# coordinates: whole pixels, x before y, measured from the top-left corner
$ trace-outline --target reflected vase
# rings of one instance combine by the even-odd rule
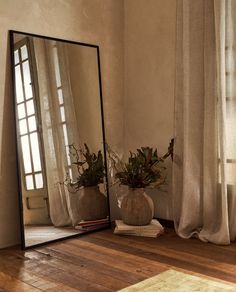
[[[121,214],[122,220],[125,224],[132,225],[141,226],[150,224],[151,221],[154,215],[154,205],[152,200],[145,192],[143,188],[129,188],[128,191],[127,195],[122,199],[121,206]]]
[[[85,187],[79,190],[78,208],[78,212],[80,215],[81,219],[86,221],[90,220],[94,220],[106,218],[108,215],[108,209],[107,200],[106,196],[102,193],[100,191],[98,186],[91,186],[89,187]]]

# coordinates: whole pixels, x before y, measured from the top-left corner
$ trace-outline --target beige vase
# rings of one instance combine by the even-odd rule
[[[125,224],[132,225],[136,225],[140,226],[144,225],[148,225],[151,221],[154,215],[154,205],[152,200],[145,192],[143,188],[129,188],[127,194],[123,199],[121,203],[121,213],[122,219]]]
[[[108,215],[108,208],[106,196],[102,193],[100,191],[98,186],[92,186],[90,187],[85,187],[79,190],[78,211],[82,220],[93,220],[106,218]]]

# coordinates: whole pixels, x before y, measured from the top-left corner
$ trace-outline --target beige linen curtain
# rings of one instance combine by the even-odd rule
[[[66,68],[66,62],[64,49],[62,45],[57,45],[58,58],[60,62],[63,62],[63,69],[60,73],[60,77],[56,77],[55,70],[54,58],[52,50],[54,43],[38,39],[35,39],[34,43],[38,77],[39,83],[40,105],[40,110],[42,122],[42,128],[47,180],[47,185],[50,210],[50,217],[54,226],[67,226],[73,224],[74,226],[75,201],[78,197],[71,197],[71,195],[65,187],[65,186],[59,183],[64,181],[68,170],[68,153],[66,152],[65,139],[65,134],[62,127],[58,94],[56,84],[56,78],[60,78],[64,97],[65,116],[67,128],[67,134],[68,144],[73,143],[77,143],[77,125],[74,121],[73,100],[72,95],[70,91],[68,71]],[[78,222],[78,214],[76,214],[76,219]]]
[[[188,238],[192,236],[197,236],[203,241],[207,241],[219,244],[228,244],[236,238],[236,192],[235,188],[236,182],[236,99],[235,76],[235,21],[233,15],[236,15],[235,0],[178,0],[177,13],[176,83],[175,102],[175,147],[173,171],[173,204],[175,227],[177,232],[181,237]]]

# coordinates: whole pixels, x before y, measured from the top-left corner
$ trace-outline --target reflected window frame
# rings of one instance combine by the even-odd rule
[[[33,70],[34,62],[34,50],[33,45],[29,38],[26,36],[14,44],[14,58],[13,56],[14,72],[17,66],[20,70],[20,79],[15,79],[15,101],[17,109],[16,119],[18,132],[17,133],[18,138],[20,141],[19,145],[20,151],[20,155],[22,162],[22,168],[21,172],[23,177],[24,177],[23,181],[24,187],[26,191],[36,191],[42,189],[46,187],[46,179],[44,163],[44,155],[41,140],[39,128],[41,123],[39,115],[39,103],[37,100],[38,96],[37,89],[37,74],[35,77],[35,70]],[[38,147],[39,157],[41,166],[41,170],[35,170],[34,167],[35,163],[32,150],[31,139],[31,135],[37,133]],[[30,164],[30,172],[25,170],[22,143],[22,137],[28,136]],[[28,73],[28,80],[31,89],[27,91],[25,82],[25,73],[24,68],[27,61]],[[43,183],[38,188],[35,175],[42,174]],[[17,95],[17,84],[20,84],[22,91],[22,96],[20,100],[18,100]],[[24,116],[19,118],[18,106],[24,106]],[[29,124],[29,119],[34,118],[36,123],[36,128],[32,129]],[[27,177],[32,176],[32,183],[28,187],[27,181]],[[26,92],[31,92],[31,96],[26,96]],[[25,120],[25,125],[24,130],[21,126]],[[30,112],[28,108],[29,103],[31,105]]]

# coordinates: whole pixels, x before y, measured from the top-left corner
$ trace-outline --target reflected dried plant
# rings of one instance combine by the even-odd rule
[[[70,144],[69,147],[69,152],[71,159],[72,163],[76,168],[76,173],[74,178],[72,179],[68,173],[63,183],[67,188],[69,192],[74,193],[78,191],[80,187],[84,187],[95,186],[100,184],[104,182],[105,169],[101,149],[96,153],[91,152],[87,144],[84,144],[84,148],[76,148],[74,144]]]

